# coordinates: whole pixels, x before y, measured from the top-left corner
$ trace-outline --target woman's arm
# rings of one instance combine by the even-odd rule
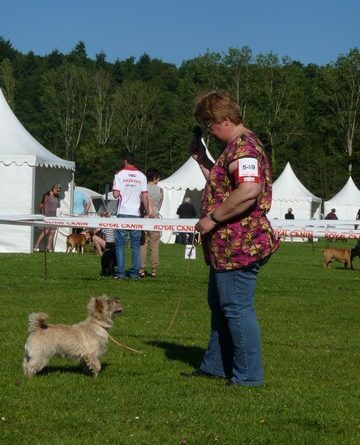
[[[149,214],[149,201],[148,192],[141,192],[141,199],[144,206],[146,215],[148,216]]]
[[[214,229],[215,226],[226,221],[242,214],[254,205],[262,189],[262,184],[254,182],[240,182],[228,197],[212,212],[211,217],[208,215],[200,219],[195,228],[202,234],[205,234]],[[230,164],[229,169],[231,175],[237,167],[237,161]]]
[[[160,188],[160,196],[159,209],[159,211],[163,203],[164,197],[164,193],[162,188]]]
[[[216,225],[227,221],[228,220],[240,215],[253,206],[256,202],[257,198],[261,191],[261,184],[251,183],[243,183],[238,185],[238,186],[220,206],[212,213],[213,219],[208,215],[200,219],[195,228],[202,234],[205,234],[214,229]]]
[[[212,160],[207,156],[206,148],[202,142],[202,141],[197,138],[194,138],[190,145],[189,149],[190,153],[193,158],[198,164],[205,178],[208,179],[209,174],[214,164]]]
[[[203,160],[201,161],[202,162],[198,161],[198,164],[206,180],[207,179],[208,179],[210,172],[214,164],[209,158]],[[193,157],[195,160],[194,156]]]

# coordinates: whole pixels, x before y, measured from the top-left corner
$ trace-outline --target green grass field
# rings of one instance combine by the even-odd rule
[[[1,306],[0,331],[1,338],[0,397],[0,444],[7,444],[218,444],[327,444],[360,444],[360,365],[359,354],[360,262],[357,257],[354,262],[355,271],[346,270],[336,262],[329,271],[322,268],[322,252],[312,250],[311,244],[285,243],[259,274],[256,307],[261,327],[266,385],[256,388],[226,387],[223,380],[186,379],[179,374],[198,366],[207,344],[209,329],[209,313],[206,301],[207,270],[198,247],[196,260],[184,260],[184,247],[161,245],[161,265],[158,279],[146,278],[140,282],[118,281],[100,276],[99,257],[89,252],[85,255],[49,254],[45,279],[43,254],[1,254],[0,302]],[[48,312],[51,323],[73,323],[85,319],[88,298],[104,294],[120,297],[125,311],[115,323],[112,334],[119,341],[144,352],[141,356],[127,352],[110,342],[108,351],[102,359],[103,368],[98,378],[94,379],[83,374],[77,363],[60,359],[53,359],[43,373],[29,380],[22,375],[23,348],[27,335],[27,317],[30,312]],[[180,299],[181,304],[171,329],[166,331]],[[316,249],[322,247],[325,243],[316,243]]]

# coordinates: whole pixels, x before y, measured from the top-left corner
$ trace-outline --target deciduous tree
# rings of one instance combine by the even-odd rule
[[[8,58],[4,58],[0,64],[0,85],[7,101],[9,106],[14,110],[15,104],[14,98],[15,86],[15,79],[12,64]]]
[[[232,91],[235,98],[240,107],[244,119],[246,119],[247,104],[248,104],[251,88],[250,70],[252,61],[252,50],[247,46],[245,46],[240,49],[230,47],[227,54],[224,55],[223,62],[226,68],[226,72],[228,79],[229,90]]]
[[[338,57],[336,63],[327,65],[322,71],[322,78],[319,84],[318,94],[320,100],[328,110],[327,119],[322,121],[322,126],[325,131],[331,131],[336,135],[339,145],[345,152],[348,158],[348,174],[352,175],[352,161],[356,144],[355,142],[360,140],[360,53],[358,48],[353,48],[348,54]]]
[[[263,140],[271,149],[271,158],[274,172],[277,168],[277,150],[284,151],[289,144],[300,134],[303,115],[303,107],[304,101],[303,92],[300,87],[301,81],[303,74],[300,66],[291,62],[287,57],[280,59],[275,53],[270,53],[266,55],[259,55],[256,59],[257,63],[256,70],[257,80],[256,78],[257,85],[253,88],[254,108],[252,108],[251,115],[255,128],[259,128],[263,136]]]
[[[76,149],[81,141],[85,120],[88,113],[89,92],[89,87],[88,72],[83,68],[68,63],[46,73],[43,79],[44,91],[43,100],[49,119],[53,119],[54,125],[54,129],[58,128],[62,137],[65,149],[65,157],[70,160],[74,159]]]
[[[97,144],[101,146],[106,145],[112,133],[115,109],[113,92],[113,88],[111,80],[111,75],[103,69],[99,69],[94,75],[93,80],[94,95],[93,93],[92,102],[91,113],[94,117],[96,124],[94,127],[94,131]]]
[[[159,109],[159,91],[149,86],[145,83],[141,81],[125,81],[115,92],[114,96],[116,107],[116,129],[119,143],[130,152],[136,153],[137,157],[142,157],[144,161],[147,159],[148,141],[150,135],[154,128],[155,123],[157,120]]]

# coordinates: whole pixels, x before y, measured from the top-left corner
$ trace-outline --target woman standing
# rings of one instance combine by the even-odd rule
[[[59,205],[59,200],[62,187],[60,184],[54,184],[51,189],[43,195],[40,205],[39,204],[40,211],[44,216],[51,217],[56,216]],[[47,237],[46,251],[51,253],[54,249],[53,243],[55,235],[57,228],[43,228],[34,246],[33,251],[39,251],[39,246],[41,241]]]
[[[199,368],[186,376],[225,377],[230,385],[256,386],[263,383],[263,373],[259,326],[254,308],[256,278],[261,265],[277,250],[279,243],[266,216],[271,207],[271,177],[270,164],[259,140],[255,134],[244,126],[239,106],[227,91],[214,91],[197,98],[194,114],[197,120],[204,125],[208,132],[224,144],[224,150],[214,164],[207,156],[204,145],[198,143],[192,146],[192,156],[198,163],[207,181],[201,204],[201,217],[196,226],[201,235],[206,262],[210,267],[208,289],[208,301],[211,312],[211,334],[207,350]]]

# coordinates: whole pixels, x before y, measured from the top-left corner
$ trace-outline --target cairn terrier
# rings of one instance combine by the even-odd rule
[[[44,313],[31,313],[29,316],[29,330],[30,334],[25,345],[25,357],[23,363],[23,371],[26,376],[31,377],[43,369],[47,364],[51,357],[56,356],[79,360],[83,366],[85,372],[96,377],[101,369],[101,364],[99,358],[106,352],[108,340],[108,331],[112,326],[114,318],[122,312],[122,308],[118,300],[114,298],[109,298],[105,295],[97,298],[93,297],[87,305],[88,313],[87,319],[77,324],[71,325],[60,324],[58,325],[47,324],[48,315]]]

